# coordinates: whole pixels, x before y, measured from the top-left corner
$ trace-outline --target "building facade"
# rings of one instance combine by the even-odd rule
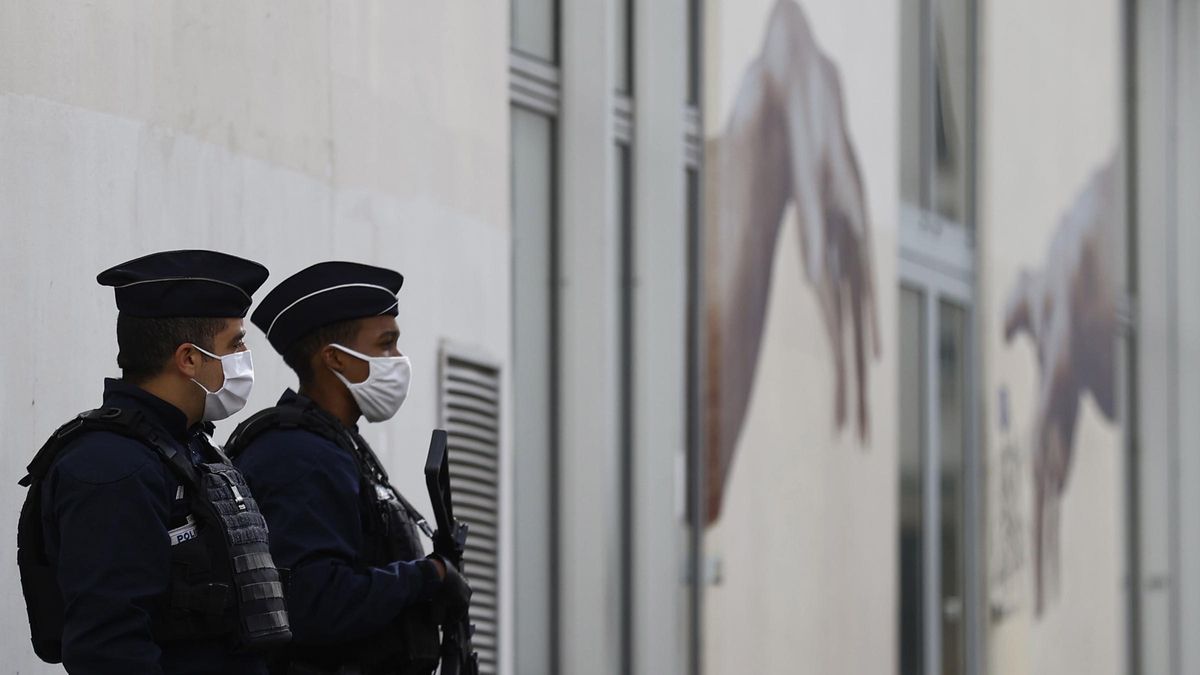
[[[24,465],[53,427],[98,402],[101,378],[116,373],[111,297],[93,281],[96,270],[151,250],[206,246],[263,261],[277,280],[310,263],[338,257],[395,267],[407,276],[400,303],[401,347],[414,361],[413,392],[395,421],[367,428],[397,484],[422,510],[428,506],[420,474],[429,428],[449,429],[461,516],[473,526],[467,573],[475,580],[477,640],[485,672],[518,674],[803,673],[1180,674],[1200,671],[1200,646],[1187,639],[1200,623],[1200,417],[1200,305],[1194,301],[1200,240],[1200,3],[1195,0],[999,2],[976,0],[513,0],[507,3],[332,2],[128,3],[7,3],[0,7],[0,297],[11,318],[0,326],[0,421],[8,432],[0,499],[14,516],[0,530],[13,545]],[[3,671],[51,672],[30,650],[15,565],[1,570]],[[258,377],[247,413],[270,404],[294,378],[252,329]],[[222,439],[244,414],[218,427]]]

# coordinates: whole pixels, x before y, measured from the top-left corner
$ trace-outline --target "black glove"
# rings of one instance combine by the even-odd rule
[[[443,625],[459,620],[467,614],[472,594],[472,590],[465,576],[441,555],[431,554],[428,558],[435,559],[445,566],[445,574],[441,585],[435,594],[432,601],[434,616],[438,624]]]

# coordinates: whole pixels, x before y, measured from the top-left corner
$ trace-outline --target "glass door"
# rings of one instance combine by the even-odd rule
[[[980,500],[967,498],[975,483],[971,478],[975,470],[971,412],[974,398],[970,389],[971,343],[969,298],[952,284],[933,284],[935,274],[910,275],[901,284],[899,322],[899,494],[898,662],[900,675],[956,675],[973,672],[968,665],[968,601],[968,583],[977,576],[978,520],[972,517]]]
[[[901,3],[900,294],[899,314],[898,593],[898,672],[902,675],[974,675],[982,672],[982,497],[974,412],[978,408],[973,378],[974,364],[978,362],[973,335],[976,239],[974,230],[976,21],[976,0],[905,0]]]

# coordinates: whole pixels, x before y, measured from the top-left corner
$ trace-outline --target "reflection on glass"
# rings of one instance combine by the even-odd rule
[[[942,671],[945,675],[956,675],[965,671],[964,623],[964,461],[967,423],[966,358],[966,313],[961,307],[942,301],[940,305],[938,319],[938,351],[940,458],[941,589]]]
[[[514,454],[514,612],[515,671],[535,675],[551,674],[551,658],[546,636],[552,634],[553,602],[551,592],[554,575],[551,550],[552,456],[553,421],[548,411],[553,410],[553,336],[554,154],[554,121],[549,117],[513,106],[511,110],[511,198],[513,237],[512,260],[513,333],[514,443],[522,452]]]
[[[903,287],[900,294],[899,363],[899,429],[900,433],[899,464],[899,563],[899,650],[898,659],[900,675],[921,675],[923,671],[924,624],[923,619],[923,560],[922,455],[924,444],[924,361],[923,354],[924,298],[920,292]]]
[[[557,0],[512,0],[510,19],[511,33],[510,38],[512,48],[527,55],[553,63],[557,62],[556,28],[557,20]]]

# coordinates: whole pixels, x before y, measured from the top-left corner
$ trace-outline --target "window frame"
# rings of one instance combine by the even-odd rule
[[[919,91],[918,203],[900,198],[898,286],[920,291],[923,302],[923,398],[922,499],[923,595],[922,600],[923,674],[943,674],[942,647],[941,491],[940,486],[941,448],[939,408],[938,346],[941,303],[950,302],[963,310],[966,318],[965,389],[967,393],[962,485],[964,507],[962,572],[963,596],[962,624],[965,672],[973,675],[984,672],[986,579],[983,550],[985,533],[982,445],[980,438],[980,365],[977,265],[978,253],[976,228],[978,157],[977,130],[977,87],[979,36],[978,0],[964,0],[968,85],[964,115],[964,217],[956,222],[937,212],[937,168],[935,164],[936,49],[936,6],[939,0],[912,0],[901,9],[919,11],[918,59]],[[912,170],[901,155],[900,171]]]

